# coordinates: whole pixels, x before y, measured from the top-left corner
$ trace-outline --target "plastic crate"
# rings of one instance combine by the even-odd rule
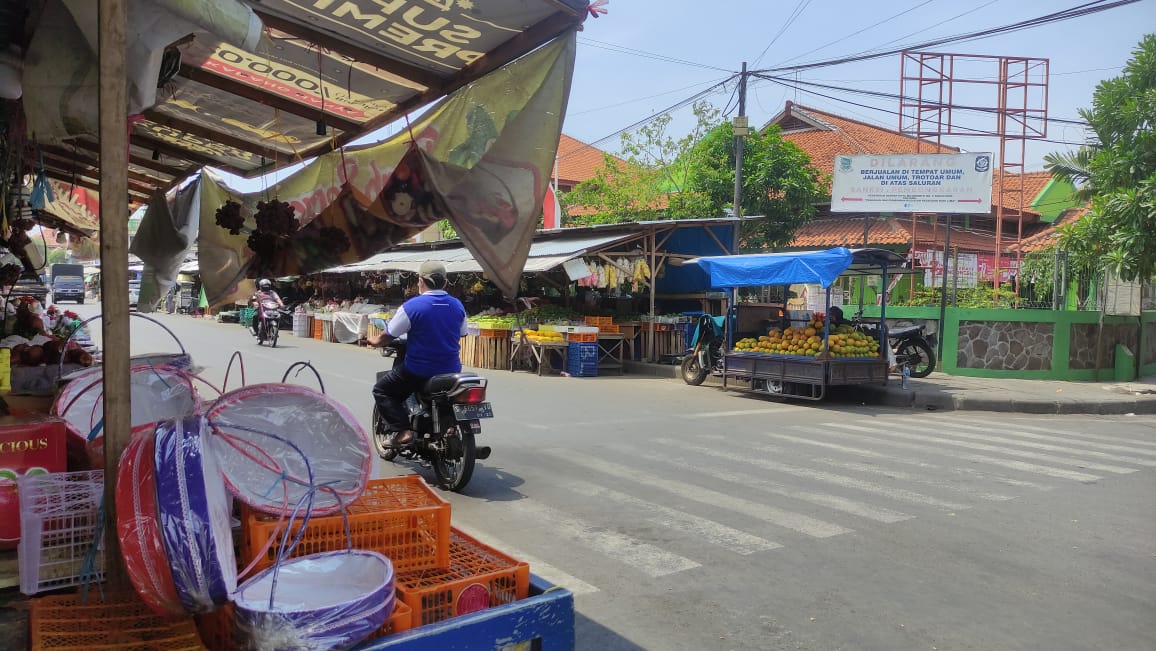
[[[31,601],[29,620],[30,630],[30,648],[34,651],[89,651],[97,648],[106,651],[126,650],[185,651],[203,651],[206,647],[202,644],[197,630],[191,617],[163,618],[153,613],[135,593],[107,597],[104,601],[99,601],[99,591],[95,588],[89,592],[87,604],[77,594],[57,595],[38,598]]]
[[[243,645],[238,644],[234,606],[230,603],[210,613],[199,614],[194,616],[197,630],[203,645],[212,651],[238,648]],[[406,604],[396,600],[394,610],[383,625],[365,639],[371,640],[412,629],[412,611]]]
[[[323,320],[318,319],[314,318],[312,322],[313,326],[312,327],[311,338],[321,340],[323,335]]]
[[[603,324],[598,326],[599,330],[599,333],[612,334],[621,334],[620,326],[613,324]]]
[[[479,331],[479,336],[485,338],[503,338],[508,337],[511,331],[508,329],[495,329],[481,328]]]
[[[105,565],[103,549],[97,550],[91,567],[85,568],[85,560],[95,542],[97,529],[103,526],[99,509],[103,498],[104,476],[103,469],[68,473],[52,473],[23,477],[19,482],[21,533],[18,549],[21,592],[29,595],[88,582],[103,582]]]
[[[599,326],[609,325],[613,324],[613,317],[607,316],[587,316],[583,318],[586,325]]]
[[[239,322],[242,326],[249,327],[251,326],[255,313],[255,308],[246,307],[239,310]]]
[[[364,494],[346,508],[353,548],[378,552],[388,556],[397,572],[448,566],[450,558],[450,504],[434,491],[419,475],[371,480]],[[260,555],[254,571],[272,566],[288,519],[279,522],[279,517],[258,512],[243,504],[241,510],[241,537],[239,563],[244,566]],[[290,557],[347,549],[348,544],[342,515],[311,517],[304,535]],[[300,529],[300,519],[293,523],[291,541]],[[271,537],[274,543],[265,547]]]
[[[477,585],[483,586],[488,593],[488,607],[498,606],[526,598],[529,593],[529,564],[516,560],[475,540],[454,528],[451,533],[449,568],[406,572],[398,575],[396,581],[397,597],[414,611],[412,624],[416,627],[445,620],[459,615],[458,601],[464,589]]]
[[[571,332],[566,334],[566,338],[568,342],[577,343],[596,343],[598,340],[598,333],[575,333]]]

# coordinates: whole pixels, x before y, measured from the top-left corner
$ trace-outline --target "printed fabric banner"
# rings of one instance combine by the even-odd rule
[[[246,299],[250,284],[245,279],[302,275],[360,261],[403,242],[437,221],[448,218],[492,282],[510,299],[516,295],[554,161],[569,93],[575,53],[575,33],[571,32],[451,94],[396,136],[375,145],[326,154],[267,190],[244,194],[229,188],[209,169],[202,176],[199,253],[201,274],[209,304],[216,306]]]

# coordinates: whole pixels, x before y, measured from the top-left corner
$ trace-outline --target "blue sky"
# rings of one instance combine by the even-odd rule
[[[752,70],[830,60],[867,51],[910,46],[940,38],[1002,26],[1086,4],[1086,0],[908,0],[870,3],[839,0],[610,0],[607,15],[587,20],[579,39],[578,59],[564,130],[565,134],[612,152],[618,148],[619,138],[603,139],[625,127],[659,113],[739,70],[744,60]],[[1078,109],[1090,107],[1094,88],[1102,79],[1116,77],[1145,33],[1156,33],[1156,0],[1143,1],[1086,16],[983,39],[928,48],[931,52],[1039,58],[1049,59],[1048,117],[1079,121]],[[752,125],[761,126],[782,109],[787,100],[891,128],[898,128],[898,99],[882,99],[810,87],[828,97],[759,80],[748,91],[747,111]],[[798,72],[798,80],[898,95],[901,70],[899,54],[866,61]],[[1042,169],[1044,153],[1075,147],[1055,142],[1028,142],[1025,169]],[[1047,140],[1081,143],[1084,133],[1078,126],[1052,121],[1047,128]],[[951,137],[943,142],[972,151],[992,151],[996,141],[979,137]],[[684,135],[694,124],[690,109],[686,107],[672,114],[671,134]],[[995,128],[994,117],[974,113],[957,119],[975,129]],[[734,91],[733,84],[706,98],[719,109],[726,107]],[[994,90],[988,98],[973,98],[976,104],[995,102]],[[988,73],[977,69],[966,73],[978,77]]]
[[[672,107],[738,72],[745,60],[751,70],[832,60],[869,51],[899,49],[945,37],[999,27],[1087,4],[1087,0],[906,0],[893,3],[829,0],[610,0],[607,14],[587,21],[578,39],[578,55],[563,133],[607,151],[618,151],[621,130],[668,111],[673,117],[667,132],[675,138],[687,134],[695,124],[690,107],[669,111]],[[1078,109],[1090,107],[1093,91],[1101,80],[1117,76],[1144,35],[1156,32],[1156,0],[1144,0],[1090,15],[992,37],[927,48],[929,52],[1049,59],[1047,117],[1079,121]],[[768,81],[751,81],[746,109],[752,126],[761,126],[783,109],[786,100],[897,130],[899,101],[807,86],[789,87]],[[797,81],[898,95],[902,59],[896,54],[864,61],[797,72]],[[1029,141],[1023,162],[1027,171],[1042,169],[1044,154],[1075,148],[1085,138],[1082,127],[1052,120],[1047,127],[1047,141]],[[999,151],[994,138],[946,136],[942,142],[970,151]],[[970,129],[995,130],[993,116],[962,112],[955,115],[958,124]],[[703,98],[720,109],[733,108],[733,82]],[[381,141],[405,126],[403,120],[356,142]],[[964,97],[962,88],[956,102],[993,106],[996,94]],[[974,78],[996,75],[994,64],[961,72]],[[237,188],[251,191],[260,187],[260,180],[230,179]],[[275,174],[278,180],[298,169],[294,165]],[[1042,106],[1041,97],[1027,102],[1033,109]],[[796,73],[776,73],[793,80]]]

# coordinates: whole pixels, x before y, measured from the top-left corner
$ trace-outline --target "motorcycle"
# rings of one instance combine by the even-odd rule
[[[281,322],[285,312],[281,308],[275,301],[266,300],[261,302],[254,317],[256,321],[256,334],[258,345],[269,342],[270,347],[276,347]]]
[[[894,366],[901,370],[906,367],[910,378],[926,378],[934,370],[937,360],[932,340],[925,335],[925,325],[887,328],[888,343],[894,357]],[[852,322],[856,329],[878,340],[878,324],[864,324],[857,313]]]
[[[459,492],[469,483],[477,460],[487,459],[491,453],[490,446],[476,446],[476,436],[481,434],[480,420],[493,417],[492,405],[485,400],[487,380],[473,373],[441,374],[430,378],[422,389],[408,398],[405,404],[410,418],[410,428],[414,433],[414,441],[401,448],[390,445],[390,433],[376,406],[373,411],[372,437],[377,455],[390,462],[399,456],[432,467],[438,484],[442,489]],[[403,362],[405,354],[405,339],[398,337],[381,349],[383,356],[393,356],[395,368]],[[379,379],[386,371],[378,372]]]
[[[723,317],[714,317],[708,314],[703,314],[699,318],[695,331],[694,346],[685,353],[681,367],[681,377],[688,385],[695,386],[701,385],[708,375],[723,376],[723,351],[725,342],[722,323]]]

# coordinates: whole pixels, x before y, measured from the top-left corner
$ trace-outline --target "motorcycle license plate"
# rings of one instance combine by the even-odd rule
[[[493,413],[491,404],[487,402],[473,404],[457,404],[453,405],[454,414],[457,420],[473,420],[483,418],[493,418]]]

